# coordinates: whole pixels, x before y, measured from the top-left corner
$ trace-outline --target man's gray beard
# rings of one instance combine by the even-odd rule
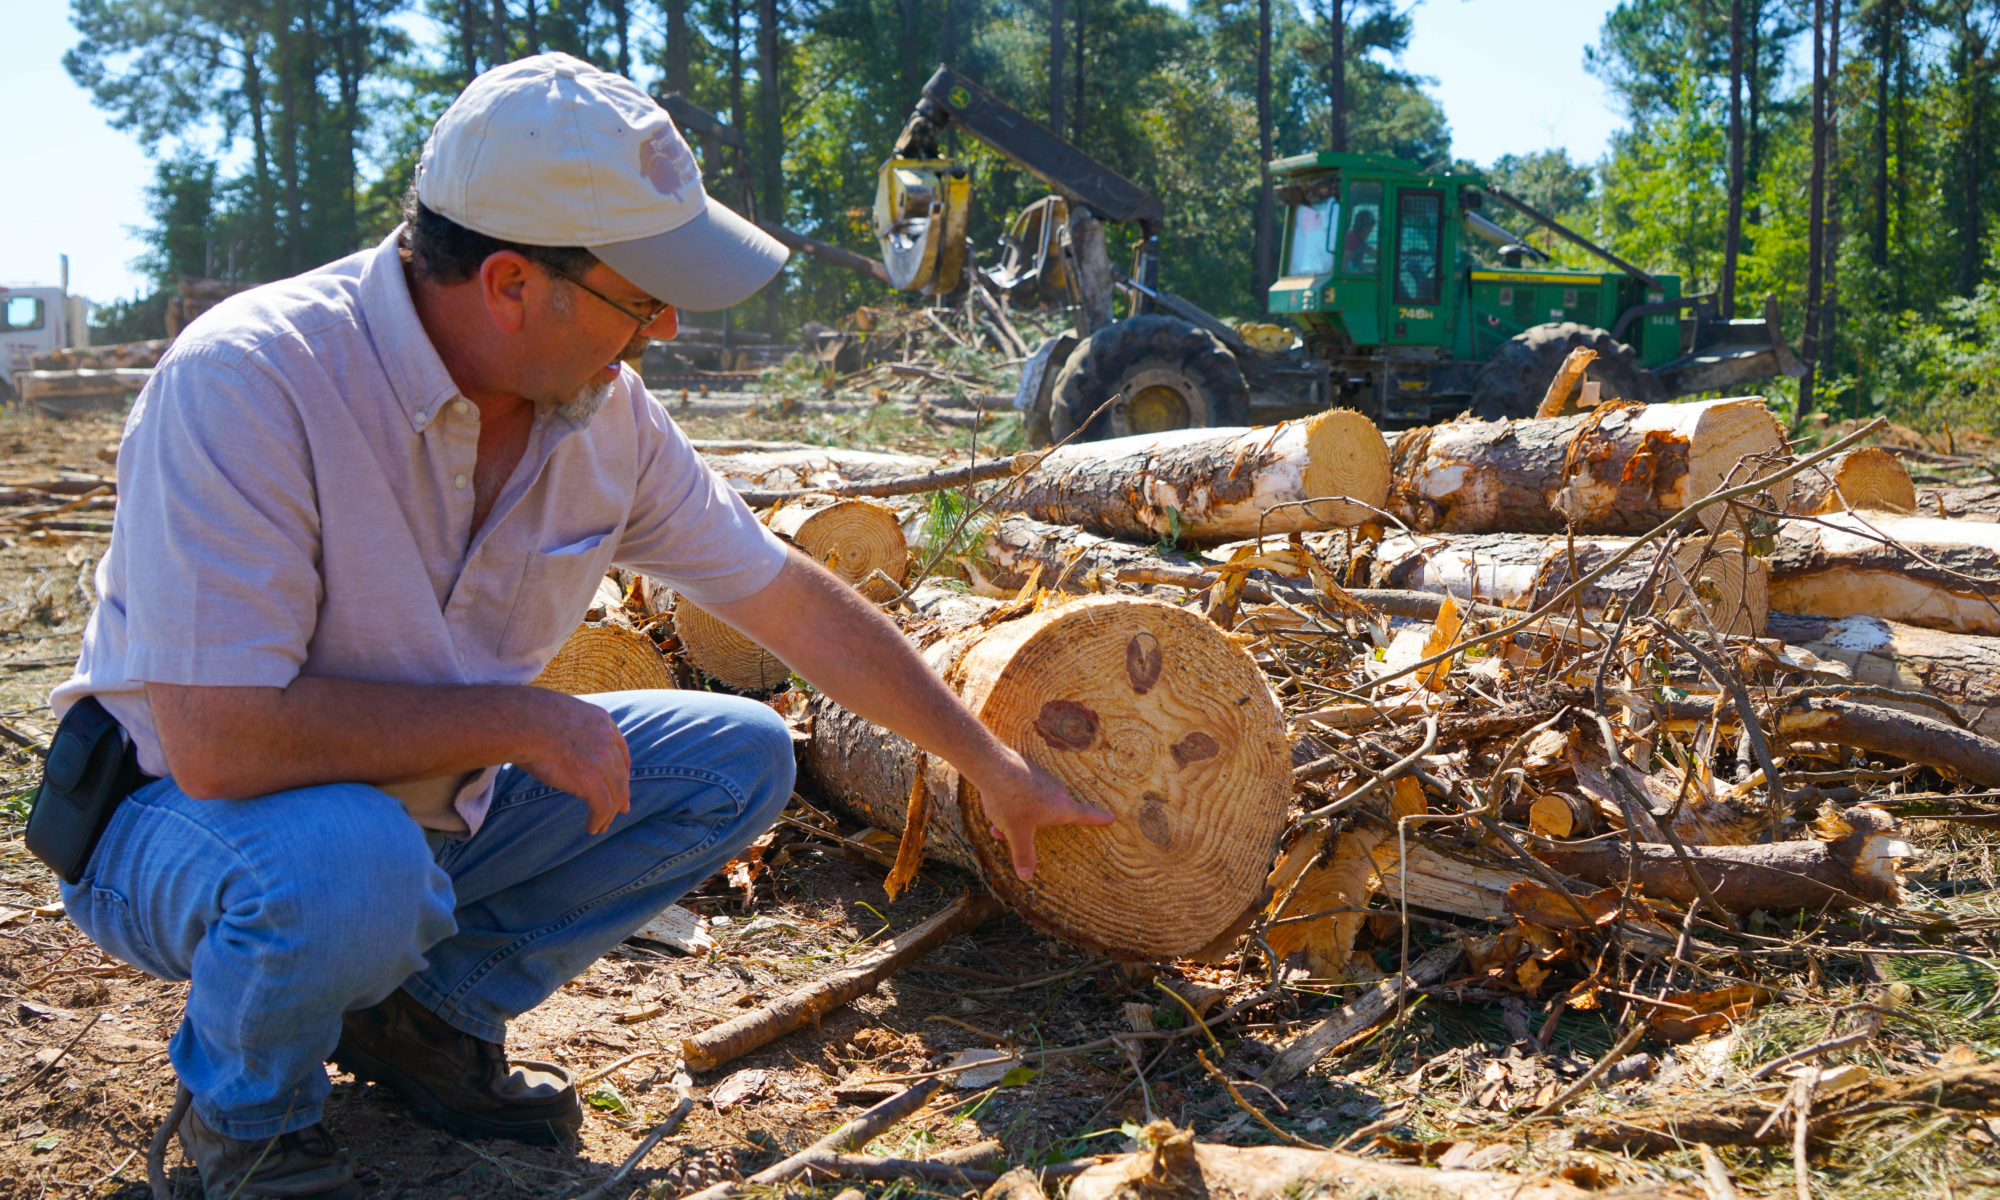
[[[584,385],[575,392],[570,400],[561,403],[536,406],[553,412],[558,417],[580,424],[586,423],[608,399],[618,379],[613,379]]]

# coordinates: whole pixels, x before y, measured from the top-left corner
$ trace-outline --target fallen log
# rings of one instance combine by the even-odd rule
[[[1901,900],[1895,858],[1912,853],[1901,838],[1895,818],[1878,809],[1860,806],[1820,820],[1816,838],[1743,846],[1688,846],[1686,859],[1671,845],[1647,843],[1632,844],[1613,840],[1585,847],[1536,848],[1534,855],[1558,871],[1600,886],[1622,886],[1632,878],[1647,897],[1691,904],[1702,898],[1689,873],[1697,872],[1716,901],[1733,913],[1850,908],[1863,903],[1893,905]]]
[[[2000,485],[1989,484],[1975,486],[1926,488],[1918,494],[1914,515],[1964,521],[2000,522]]]
[[[1782,611],[1832,617],[1871,615],[1887,620],[1964,633],[2000,635],[2000,525],[1984,522],[1901,517],[1860,513],[1833,513],[1816,518],[1784,522],[1771,561],[1770,604]]]
[[[1375,551],[1370,582],[1376,588],[1448,593],[1461,600],[1478,600],[1529,611],[1548,602],[1579,576],[1590,572],[1628,545],[1631,540],[1499,533],[1481,534],[1398,536],[1385,539]],[[1600,611],[1613,604],[1651,609],[1658,599],[1668,611],[1691,602],[1703,608],[1720,633],[1761,635],[1768,615],[1767,564],[1744,552],[1742,542],[1731,532],[1708,538],[1692,538],[1677,546],[1672,558],[1695,589],[1693,596],[1669,570],[1648,587],[1653,558],[1641,552],[1583,590],[1580,600],[1585,610]],[[1577,573],[1572,575],[1572,543]]]
[[[608,578],[601,583],[584,620],[531,683],[536,686],[575,695],[646,689],[673,689],[676,685],[671,664],[650,637],[640,630],[624,604],[624,595],[616,582]]]
[[[1871,615],[1834,618],[1772,612],[1766,634],[1824,659],[1848,665],[1855,683],[1929,693],[1950,703],[1974,732],[2000,739],[2000,638],[1950,633],[1888,621]],[[1921,706],[1880,699],[1871,702],[1919,713],[1931,711]]]
[[[708,1072],[809,1024],[817,1024],[825,1014],[875,989],[882,981],[955,936],[970,930],[1004,911],[998,901],[986,894],[962,896],[920,925],[891,937],[861,960],[795,990],[751,1012],[729,1020],[682,1041],[682,1055],[690,1072]]]
[[[952,489],[974,483],[1007,478],[1022,472],[1033,464],[1034,455],[1025,453],[1008,458],[987,461],[967,466],[942,468],[906,475],[874,477],[864,481],[829,486],[821,489],[738,490],[745,502],[756,508],[816,495],[881,498]]]
[[[1409,430],[1397,438],[1389,510],[1418,530],[1469,533],[1562,531],[1571,515],[1580,534],[1632,534],[1646,531],[1727,481],[1741,483],[1753,478],[1747,458],[1783,451],[1783,433],[1759,396],[1678,404],[1640,405],[1610,402],[1581,415],[1494,422],[1462,421]],[[1726,515],[1720,505],[1702,516],[1711,529]],[[1781,501],[1787,485],[1780,483],[1772,491]]]
[[[673,633],[687,659],[701,673],[735,691],[750,693],[770,692],[784,685],[791,677],[790,668],[761,645],[695,603],[676,596],[671,603]]]
[[[1337,410],[1271,427],[1185,430],[1068,445],[1051,452],[1020,487],[1002,497],[995,508],[1108,535],[1146,541],[1167,537],[1203,542],[1359,524],[1371,520],[1388,492],[1388,454],[1380,432],[1369,419],[1349,410]]]
[[[1395,1008],[1404,990],[1411,986],[1423,987],[1439,982],[1460,960],[1463,954],[1457,944],[1427,950],[1405,971],[1374,986],[1288,1044],[1259,1077],[1266,1084],[1288,1081],[1306,1072],[1325,1055],[1380,1022]]]
[[[1069,1200],[1168,1200],[1179,1197],[1227,1197],[1231,1200],[1282,1200],[1307,1195],[1317,1200],[1363,1200],[1387,1196],[1427,1197],[1442,1200],[1587,1200],[1595,1194],[1557,1178],[1535,1178],[1478,1170],[1407,1165],[1333,1151],[1281,1146],[1238,1147],[1194,1142],[1192,1134],[1157,1122],[1141,1134],[1153,1147],[1087,1168],[1069,1183]],[[1691,1197],[1694,1193],[1651,1190],[1641,1194],[1653,1198]],[[1638,1200],[1637,1194],[1621,1193],[1628,1200]]]
[[[1869,510],[1908,515],[1915,511],[1916,491],[1902,460],[1877,447],[1856,447],[1794,477],[1785,511],[1794,515],[1805,516],[1850,510]]]
[[[1830,744],[1914,762],[1988,788],[2000,788],[2000,741],[1915,711],[1825,696],[1808,696],[1779,711],[1766,727],[1775,743],[1794,742]],[[1740,718],[1731,706],[1718,710],[1706,699],[1679,699],[1655,705],[1663,728],[1685,733],[1713,720],[1726,729],[1740,727]]]
[[[911,455],[817,446],[810,449],[703,454],[704,462],[739,490],[821,490],[857,481],[925,473],[938,466],[934,460]]]
[[[1005,843],[991,835],[977,791],[941,761],[922,764],[912,745],[816,696],[801,770],[829,800],[880,828],[903,831],[921,772],[926,852],[977,873],[1008,906],[1040,928],[1109,957],[1146,960],[1187,955],[1207,945],[1260,895],[1285,819],[1291,789],[1289,747],[1277,703],[1250,655],[1200,615],[1154,600],[1093,596],[1033,610],[926,589],[915,598],[927,614],[908,631],[929,661],[1001,740],[1058,777],[1078,798],[1114,812],[1119,820],[1102,829],[1067,826],[1043,830],[1037,840],[1039,869],[1029,882],[1015,876]]]
[[[985,526],[978,549],[980,560],[994,571],[993,581],[1004,587],[1019,587],[1035,577],[1043,588],[1081,592],[1101,591],[1114,584],[1146,586],[1173,579],[1180,586],[1203,588],[1213,581],[1212,568],[1183,555],[1160,552],[1156,547],[1139,545],[1064,525],[1053,524],[1015,513],[995,520]]]
[[[908,569],[908,549],[897,512],[887,506],[864,499],[810,495],[774,508],[765,515],[765,524],[868,597],[879,602],[890,598],[900,591]]]

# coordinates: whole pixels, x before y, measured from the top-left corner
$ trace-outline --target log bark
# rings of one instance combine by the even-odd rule
[[[736,453],[704,453],[704,462],[739,490],[812,488],[818,489],[877,478],[928,472],[938,466],[934,460],[917,456],[828,447],[801,450],[747,451]]]
[[[1877,447],[1861,446],[1849,450],[1794,477],[1785,511],[1795,515],[1806,516],[1851,510],[1870,510],[1905,515],[1915,512],[1916,490],[1901,459]]]
[[[1587,1200],[1595,1194],[1557,1178],[1533,1178],[1486,1171],[1403,1165],[1357,1155],[1284,1146],[1239,1147],[1195,1143],[1189,1133],[1175,1132],[1159,1140],[1157,1148],[1123,1156],[1087,1169],[1070,1182],[1069,1200],[1174,1200],[1189,1197],[1228,1197],[1232,1200],[1279,1200],[1308,1194],[1318,1200],[1365,1200],[1370,1197],[1395,1196],[1446,1198],[1453,1200]]]
[[[1896,517],[1879,514],[1834,513],[1806,521],[1784,521],[1771,562],[1770,605],[1782,611],[1828,617],[1868,615],[1895,622],[1963,633],[2000,635],[2000,525],[1982,522]]]
[[[2000,740],[1951,724],[1922,712],[1814,695],[1778,712],[1767,728],[1775,742],[1828,743],[1924,765],[1986,788],[2000,788]],[[1715,709],[1708,699],[1681,699],[1655,706],[1663,727],[1677,731],[1690,731],[1711,720],[1728,729],[1741,724],[1733,708]]]
[[[1388,485],[1388,448],[1373,423],[1353,411],[1338,410],[1272,427],[1186,430],[1068,445],[1052,452],[1019,488],[1003,497],[995,508],[1145,543],[1165,537],[1203,542],[1359,524],[1372,519],[1371,508],[1383,505]],[[1349,497],[1358,505],[1324,497]]]
[[[1701,897],[1689,876],[1690,862],[1717,901],[1733,913],[1846,908],[1865,903],[1894,905],[1900,901],[1894,857],[1908,854],[1893,817],[1874,808],[1856,807],[1827,822],[1821,838],[1744,846],[1689,846],[1684,860],[1671,845],[1639,843],[1635,860],[1630,844],[1613,840],[1583,848],[1537,848],[1534,855],[1560,872],[1602,886],[1622,886],[1632,877],[1646,896],[1689,905]]]
[[[1923,489],[1918,495],[1914,514],[1918,516],[1977,522],[2000,522],[2000,485],[1989,484],[1963,487],[1933,487]]]
[[[916,596],[925,615],[908,630],[931,664],[1000,740],[1057,776],[1078,798],[1116,813],[1118,821],[1106,828],[1060,827],[1044,830],[1036,840],[1040,867],[1029,882],[1015,876],[1005,844],[991,835],[977,789],[941,761],[926,764],[928,854],[976,872],[1009,907],[1050,933],[1116,959],[1151,959],[1189,954],[1205,946],[1261,894],[1289,803],[1290,749],[1277,703],[1249,654],[1199,615],[1157,601],[1095,596],[1032,611],[927,589]],[[801,769],[827,799],[879,827],[901,831],[918,772],[918,755],[909,743],[848,713],[822,696],[816,698]]]
[[[1873,616],[1830,618],[1773,612],[1766,633],[1821,658],[1848,665],[1856,683],[1930,693],[1950,703],[1974,732],[2000,739],[2000,638],[1955,634],[1887,621]],[[1925,707],[1878,700],[1872,702],[1928,715]]]
[[[1565,512],[1574,516],[1580,534],[1642,533],[1727,481],[1739,484],[1754,478],[1748,457],[1782,451],[1783,433],[1758,396],[1677,404],[1639,405],[1611,402],[1580,415],[1495,422],[1461,421],[1407,431],[1398,438],[1392,457],[1391,511],[1417,530],[1453,532],[1555,532],[1566,528]],[[1720,506],[1702,517],[1712,529],[1725,515]],[[1779,501],[1787,485],[1774,485]]]
[[[807,1024],[817,1024],[822,1016],[870,991],[889,976],[921,958],[941,944],[999,914],[1002,906],[990,896],[978,894],[961,897],[922,924],[894,936],[860,961],[795,990],[758,1009],[722,1023],[682,1041],[683,1056],[689,1071],[709,1072]]]
[[[1370,582],[1374,587],[1444,593],[1518,609],[1533,609],[1555,597],[1576,577],[1571,571],[1571,540],[1563,535],[1485,534],[1398,536],[1386,539],[1377,547]],[[1696,590],[1692,600],[1705,609],[1718,630],[1726,634],[1762,634],[1769,609],[1766,563],[1745,553],[1735,534],[1721,533],[1713,539],[1691,537],[1676,549],[1674,559]],[[1583,591],[1582,607],[1599,612],[1611,604],[1651,607],[1658,601],[1669,611],[1691,600],[1685,587],[1667,571],[1648,589],[1652,557],[1642,552]],[[1585,575],[1629,544],[1629,539],[1577,537],[1574,541],[1577,571]]]
[[[979,548],[981,560],[994,571],[993,580],[1001,586],[1019,588],[1038,572],[1040,587],[1079,592],[1101,591],[1113,585],[1144,586],[1175,580],[1177,586],[1203,588],[1214,579],[1211,568],[1195,559],[1077,529],[1016,514],[999,518],[986,525]]]

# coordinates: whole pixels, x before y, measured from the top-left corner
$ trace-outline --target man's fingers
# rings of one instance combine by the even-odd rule
[[[1015,872],[1022,881],[1032,879],[1037,867],[1034,827],[1020,831],[1019,836],[1006,836]]]

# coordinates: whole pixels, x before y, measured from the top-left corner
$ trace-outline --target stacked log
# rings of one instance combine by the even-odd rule
[[[1468,533],[1564,531],[1572,517],[1579,534],[1632,534],[1646,531],[1727,481],[1739,483],[1754,479],[1759,458],[1783,452],[1784,435],[1759,396],[1678,404],[1642,405],[1612,402],[1580,415],[1493,422],[1466,420],[1407,431],[1398,438],[1392,458],[1394,479],[1389,509],[1417,530]],[[1703,515],[1710,529],[1725,515],[1717,508]],[[1783,501],[1785,485],[1774,486],[1773,499]]]
[[[1896,622],[1961,633],[2000,635],[2000,524],[1853,513],[1833,513],[1821,517],[1784,522],[1771,563],[1770,606],[1785,611],[1827,617],[1869,615]]]
[[[1916,504],[1915,488],[1901,459],[1877,447],[1855,447],[1795,476],[1785,511],[1801,517],[1850,510],[1869,510],[1908,515],[1914,512]]]
[[[1389,477],[1387,445],[1373,423],[1353,411],[1337,410],[1267,428],[1192,429],[1068,445],[1052,452],[1020,487],[1007,493],[996,507],[1046,521],[1077,526],[1098,534],[1146,542],[1164,538],[1200,542],[1357,525],[1371,520],[1386,499]]]
[[[1949,702],[1972,730],[1990,737],[2000,737],[2000,638],[1948,633],[1889,621],[1870,615],[1832,618],[1773,612],[1766,634],[1828,661],[1846,665],[1854,683],[1929,694]],[[1916,712],[1930,713],[1928,706],[1885,699],[1881,703]]]
[[[947,593],[919,595],[926,615],[907,630],[928,660],[999,739],[1056,776],[1079,798],[1118,815],[1111,826],[1046,828],[1036,840],[1040,867],[1029,882],[1015,876],[1005,844],[991,835],[977,790],[941,761],[921,766],[914,747],[819,697],[812,702],[812,729],[801,766],[827,797],[878,827],[902,831],[915,793],[929,812],[922,836],[930,853],[975,872],[1010,907],[1044,930],[1113,958],[1158,959],[1192,954],[1213,940],[1261,894],[1290,798],[1290,749],[1276,700],[1250,656],[1199,614],[1153,600],[1097,596],[1011,614],[996,603]]]
[[[619,582],[609,577],[602,582],[582,622],[531,684],[575,695],[646,689],[671,689],[676,686],[672,665],[651,638],[638,628]]]
[[[2000,522],[2000,485],[1988,484],[1974,486],[1926,488],[1919,494],[1914,512],[1918,516],[1977,522]]]
[[[1461,600],[1476,600],[1516,609],[1535,609],[1630,545],[1631,539],[1503,533],[1487,534],[1395,536],[1385,539],[1376,550],[1370,583],[1374,587],[1447,593]],[[1719,633],[1761,635],[1770,607],[1767,563],[1745,552],[1741,538],[1727,532],[1683,541],[1671,554],[1680,574],[1665,570],[1653,576],[1653,555],[1641,552],[1583,590],[1579,603],[1587,610],[1602,611],[1608,606],[1652,608],[1659,599],[1669,611],[1689,602],[1703,608]],[[1680,575],[1696,588],[1692,596]]]

